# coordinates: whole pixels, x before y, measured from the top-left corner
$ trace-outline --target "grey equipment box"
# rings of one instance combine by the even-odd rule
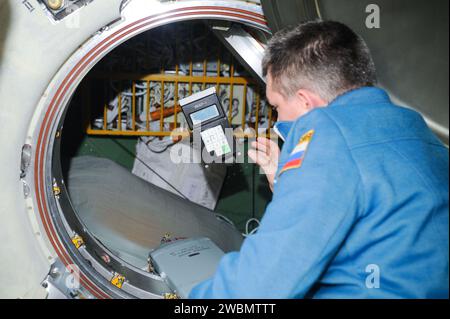
[[[149,256],[152,264],[155,270],[175,293],[182,298],[187,298],[192,288],[199,283],[211,277],[215,272],[220,260],[224,253],[213,241],[208,238],[194,238],[192,239],[180,240],[162,245],[161,247],[151,252]]]

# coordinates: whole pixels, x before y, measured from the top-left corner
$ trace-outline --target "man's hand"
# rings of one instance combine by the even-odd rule
[[[279,147],[277,143],[269,139],[263,137],[259,137],[256,141],[251,143],[251,147],[254,148],[248,151],[249,156],[255,163],[259,165],[266,175],[271,189],[273,192],[274,181],[276,172],[278,167],[278,163],[280,152]]]

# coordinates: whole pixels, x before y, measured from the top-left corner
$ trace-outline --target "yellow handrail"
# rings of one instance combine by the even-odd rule
[[[108,102],[106,101],[107,91],[105,86],[105,100],[103,104],[103,111],[102,128],[92,126],[92,106],[86,102],[88,109],[86,131],[88,135],[111,136],[154,136],[159,137],[170,136],[172,133],[164,128],[165,123],[171,123],[171,129],[177,129],[180,123],[178,115],[181,110],[178,104],[180,83],[188,84],[189,95],[193,94],[193,84],[199,84],[204,89],[208,86],[216,86],[218,92],[221,85],[229,85],[229,102],[228,116],[231,123],[233,115],[233,101],[235,93],[235,86],[243,86],[242,102],[240,111],[242,116],[241,123],[243,131],[235,134],[239,138],[249,138],[258,136],[261,102],[257,84],[253,79],[236,75],[235,66],[231,63],[228,77],[221,76],[221,62],[220,57],[217,61],[217,76],[208,76],[207,60],[203,60],[202,75],[194,75],[193,62],[189,62],[189,75],[180,74],[180,66],[176,65],[175,74],[166,74],[163,69],[160,74],[114,73],[94,72],[82,90],[90,90],[89,85],[94,80],[102,80],[106,83],[113,82],[119,82],[118,106],[117,125],[108,125]],[[123,128],[122,121],[122,112],[124,108],[122,101],[123,95],[122,88],[125,81],[131,84],[131,129],[128,124]],[[250,87],[254,87],[255,105],[255,114],[254,133],[243,133],[246,127],[251,128],[251,123],[246,123],[246,111],[253,106],[247,106],[247,94]],[[145,121],[139,116],[139,128],[137,124],[138,114],[136,96],[136,82],[145,82],[145,100],[141,100],[139,112],[145,112]],[[151,112],[152,99],[155,93],[151,89],[151,83],[159,83],[161,91],[160,108],[155,111]],[[165,106],[165,88],[172,85],[175,87],[174,98],[174,106]],[[270,137],[272,122],[272,111],[270,107],[267,115],[269,126],[265,135]],[[150,123],[159,119],[159,131],[151,128]],[[182,136],[188,136],[189,132],[176,134]],[[173,116],[173,121],[167,122],[167,118]],[[89,96],[89,92],[83,91],[84,96]],[[252,119],[251,113],[248,118]]]

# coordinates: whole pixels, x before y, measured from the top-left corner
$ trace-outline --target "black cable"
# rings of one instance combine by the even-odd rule
[[[255,196],[256,198],[255,193],[256,193],[255,186],[256,182],[255,184],[256,166],[256,164],[252,164],[252,218],[254,218],[256,217],[255,204],[256,201]]]

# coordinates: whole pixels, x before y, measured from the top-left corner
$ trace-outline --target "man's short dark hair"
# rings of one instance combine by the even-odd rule
[[[364,40],[347,26],[341,23],[332,21],[315,21],[301,24],[292,30],[283,30],[274,35],[269,42],[263,61],[263,72],[265,77],[269,72],[274,84],[274,88],[286,97],[292,96],[300,89],[307,89],[317,94],[329,103],[338,96],[350,90],[365,86],[373,86],[377,83],[375,66],[368,48]]]

